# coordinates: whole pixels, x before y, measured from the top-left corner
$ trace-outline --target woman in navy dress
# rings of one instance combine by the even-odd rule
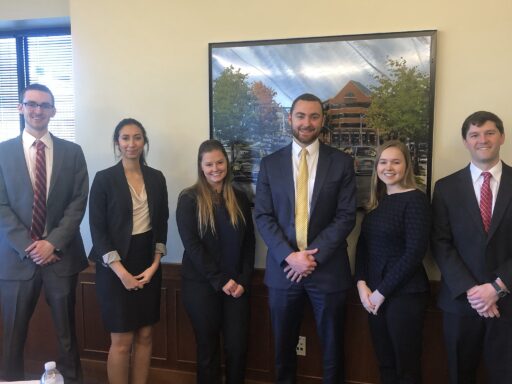
[[[254,262],[254,232],[250,204],[245,194],[233,188],[231,181],[231,172],[226,152],[221,143],[215,140],[207,140],[200,145],[197,166],[198,176],[195,184],[180,193],[176,215],[179,232],[185,249],[182,264],[182,300],[194,329],[197,345],[197,382],[207,384],[221,384],[220,339],[222,335],[226,369],[226,384],[239,384],[244,382],[247,348],[249,313],[249,291]]]
[[[366,214],[361,227],[361,232],[357,246],[356,265],[356,280],[361,302],[369,314],[369,325],[379,366],[382,384],[421,383],[421,358],[423,325],[428,296],[429,282],[422,262],[428,247],[430,220],[429,202],[424,193],[417,189],[409,152],[406,146],[400,141],[388,141],[378,148],[371,186],[371,195]]]
[[[116,126],[113,137],[114,149],[120,153],[121,161],[111,167],[97,173],[92,184],[90,196],[89,217],[93,246],[89,257],[96,263],[96,289],[104,325],[111,335],[111,343],[107,364],[109,384],[147,383],[152,347],[152,327],[160,318],[161,271],[160,260],[166,253],[168,209],[166,182],[163,173],[146,165],[144,153],[148,145],[147,133],[141,123],[134,119],[124,119]]]

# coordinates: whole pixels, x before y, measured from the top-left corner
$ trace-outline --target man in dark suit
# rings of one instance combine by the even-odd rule
[[[503,123],[499,117],[490,112],[480,111],[472,114],[464,122],[462,128],[463,141],[471,156],[471,163],[461,170],[438,181],[435,186],[433,200],[433,222],[432,243],[434,256],[441,270],[442,282],[438,303],[443,312],[443,326],[448,358],[450,383],[475,383],[478,365],[482,352],[490,383],[512,383],[512,299],[508,289],[512,286],[512,169],[500,160],[500,148],[505,139]]]
[[[67,383],[78,383],[83,382],[76,339],[74,314],[77,274],[88,265],[79,227],[86,208],[88,189],[88,178],[85,160],[81,149],[78,145],[56,138],[48,132],[48,123],[56,113],[53,94],[46,86],[31,83],[22,93],[18,112],[24,116],[25,128],[19,137],[0,143],[0,310],[3,322],[3,373],[6,380],[22,380],[24,376],[23,352],[29,323],[43,285],[46,300],[50,307],[59,342],[60,354],[57,364]]]
[[[352,284],[346,239],[355,224],[355,175],[352,157],[319,142],[318,138],[324,122],[324,116],[321,100],[312,94],[303,94],[293,102],[289,117],[294,139],[291,144],[262,159],[257,186],[255,204],[255,215],[258,229],[268,248],[266,263],[265,282],[269,289],[269,302],[275,343],[276,383],[295,383],[297,363],[296,350],[305,301],[308,297],[311,301],[323,350],[323,383],[344,383],[343,360],[343,323],[346,292]]]

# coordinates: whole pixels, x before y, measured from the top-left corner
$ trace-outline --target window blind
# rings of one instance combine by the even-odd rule
[[[54,118],[50,121],[49,130],[58,137],[71,141],[75,140],[73,82],[72,63],[72,43],[70,35],[63,35],[59,36],[36,36],[27,38],[29,83],[40,83],[48,86],[53,93],[55,98],[55,105],[57,112]]]
[[[29,83],[40,83],[48,86],[55,96],[56,116],[50,121],[49,128],[50,132],[61,138],[73,141],[75,140],[74,104],[72,60],[72,41],[69,33],[56,33],[56,34],[28,31],[23,33],[17,32],[11,36],[0,37],[0,142],[16,136],[20,134],[20,118],[17,108],[19,101],[19,90]]]
[[[18,100],[18,88],[17,65],[16,42],[16,38],[0,38],[0,142],[19,135],[20,129],[20,118],[17,110]]]

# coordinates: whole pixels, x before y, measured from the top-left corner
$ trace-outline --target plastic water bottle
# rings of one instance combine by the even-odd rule
[[[44,368],[45,366],[45,371],[42,376],[41,379],[41,384],[64,384],[64,380],[63,377],[56,367],[56,363],[54,361],[50,361],[50,362],[45,363]]]

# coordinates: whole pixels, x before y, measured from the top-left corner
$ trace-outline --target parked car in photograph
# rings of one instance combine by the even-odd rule
[[[371,175],[373,171],[375,162],[376,154],[376,148],[373,146],[356,146],[352,147],[353,150],[354,164],[356,175]]]
[[[351,146],[344,146],[346,147],[342,147],[340,150],[345,153],[351,155],[353,158],[353,147]]]

